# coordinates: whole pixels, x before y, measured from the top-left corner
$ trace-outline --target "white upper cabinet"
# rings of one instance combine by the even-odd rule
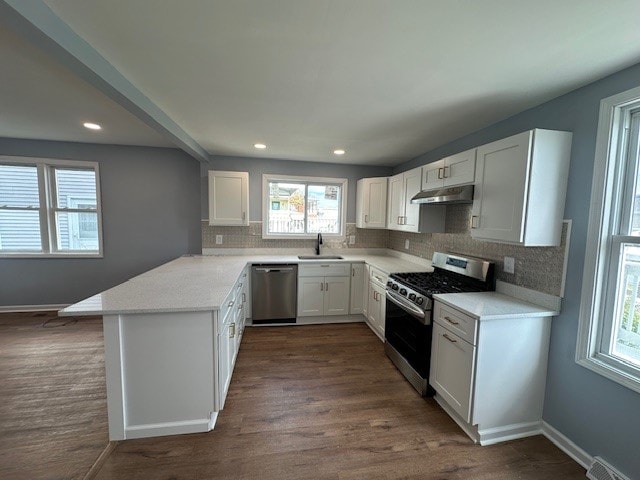
[[[471,223],[471,236],[477,239],[531,246],[558,246],[560,241],[568,175],[572,134],[568,132],[535,129],[482,146],[477,149],[477,172]]]
[[[445,187],[451,187],[461,185],[470,184],[474,183],[476,166],[476,148],[456,154],[426,165],[422,167],[422,191],[434,190]]]
[[[421,191],[422,179],[422,169],[421,167],[401,173],[389,178],[388,191],[387,229],[415,232],[444,232],[445,206],[423,206],[411,203],[412,198]]]
[[[386,228],[387,204],[387,186],[388,180],[385,176],[380,178],[366,178],[358,180],[357,184],[356,207],[356,226],[359,228],[377,228],[382,229]]]
[[[208,181],[209,189],[209,224],[221,226],[245,226],[249,225],[249,216],[248,212],[249,200],[248,180],[249,176],[247,172],[209,171]]]

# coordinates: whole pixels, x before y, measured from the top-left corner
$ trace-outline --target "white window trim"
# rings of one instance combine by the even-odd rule
[[[346,239],[346,221],[348,197],[348,179],[344,178],[316,177],[269,174],[262,174],[262,239],[313,239],[317,237],[317,234],[272,234],[268,233],[269,191],[268,184],[272,181],[306,182],[319,183],[336,184],[340,186],[342,199],[341,203],[340,220],[340,234],[321,233],[325,237],[340,240]]]
[[[99,164],[95,162],[33,157],[5,156],[0,154],[0,164],[31,165],[37,165],[40,202],[40,229],[43,252],[22,251],[0,252],[0,258],[103,258],[103,240],[100,173]],[[52,188],[53,174],[47,167],[64,167],[84,169],[92,168],[95,172],[96,180],[96,210],[90,210],[98,215],[98,252],[89,252],[81,250],[58,250],[56,245],[54,210],[54,202],[53,198],[55,187]],[[50,177],[45,179],[46,174]]]
[[[619,208],[608,208],[616,200],[615,196],[620,178],[615,174],[617,169],[622,168],[618,160],[621,150],[623,137],[620,133],[631,109],[637,109],[640,101],[640,87],[601,100],[597,135],[588,230],[585,257],[577,342],[576,349],[576,363],[634,391],[640,392],[640,368],[635,368],[601,351],[602,331],[612,319],[608,319],[605,314],[607,293],[611,288],[607,281],[610,271],[609,261],[612,247],[610,239],[616,220]]]

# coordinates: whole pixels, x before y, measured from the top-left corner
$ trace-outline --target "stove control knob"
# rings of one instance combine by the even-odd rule
[[[399,288],[399,286],[398,285],[394,283],[391,287],[393,291],[394,289],[396,292]]]
[[[407,290],[405,288],[401,288],[399,291],[400,294],[406,296],[407,294]]]
[[[411,293],[408,298],[413,301],[415,301],[417,297],[415,293]]]
[[[415,300],[415,301],[418,305],[422,305],[424,302],[424,298],[422,297],[417,297]]]
[[[392,287],[393,283],[393,282],[389,280],[386,285],[388,286],[386,287]]]

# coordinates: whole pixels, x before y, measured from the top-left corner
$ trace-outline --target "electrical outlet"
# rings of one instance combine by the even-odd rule
[[[406,239],[405,242],[405,249],[407,249],[408,251],[410,244],[410,243],[408,239]]]
[[[215,243],[218,244],[222,244],[223,242],[223,235],[216,235]]]
[[[504,272],[514,274],[515,270],[515,259],[512,257],[504,257],[504,263],[503,268]]]
[[[353,245],[357,242],[356,241],[355,235],[350,235],[349,238],[349,245]]]

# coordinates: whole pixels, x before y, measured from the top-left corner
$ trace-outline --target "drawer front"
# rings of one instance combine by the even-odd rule
[[[476,345],[477,337],[478,323],[476,319],[463,313],[436,300],[434,307],[434,321],[473,345]]]
[[[370,281],[386,289],[387,278],[388,278],[387,274],[378,269],[374,267],[370,267]]]
[[[300,264],[298,268],[298,277],[316,277],[339,276],[350,276],[351,263],[315,263],[312,265]]]

